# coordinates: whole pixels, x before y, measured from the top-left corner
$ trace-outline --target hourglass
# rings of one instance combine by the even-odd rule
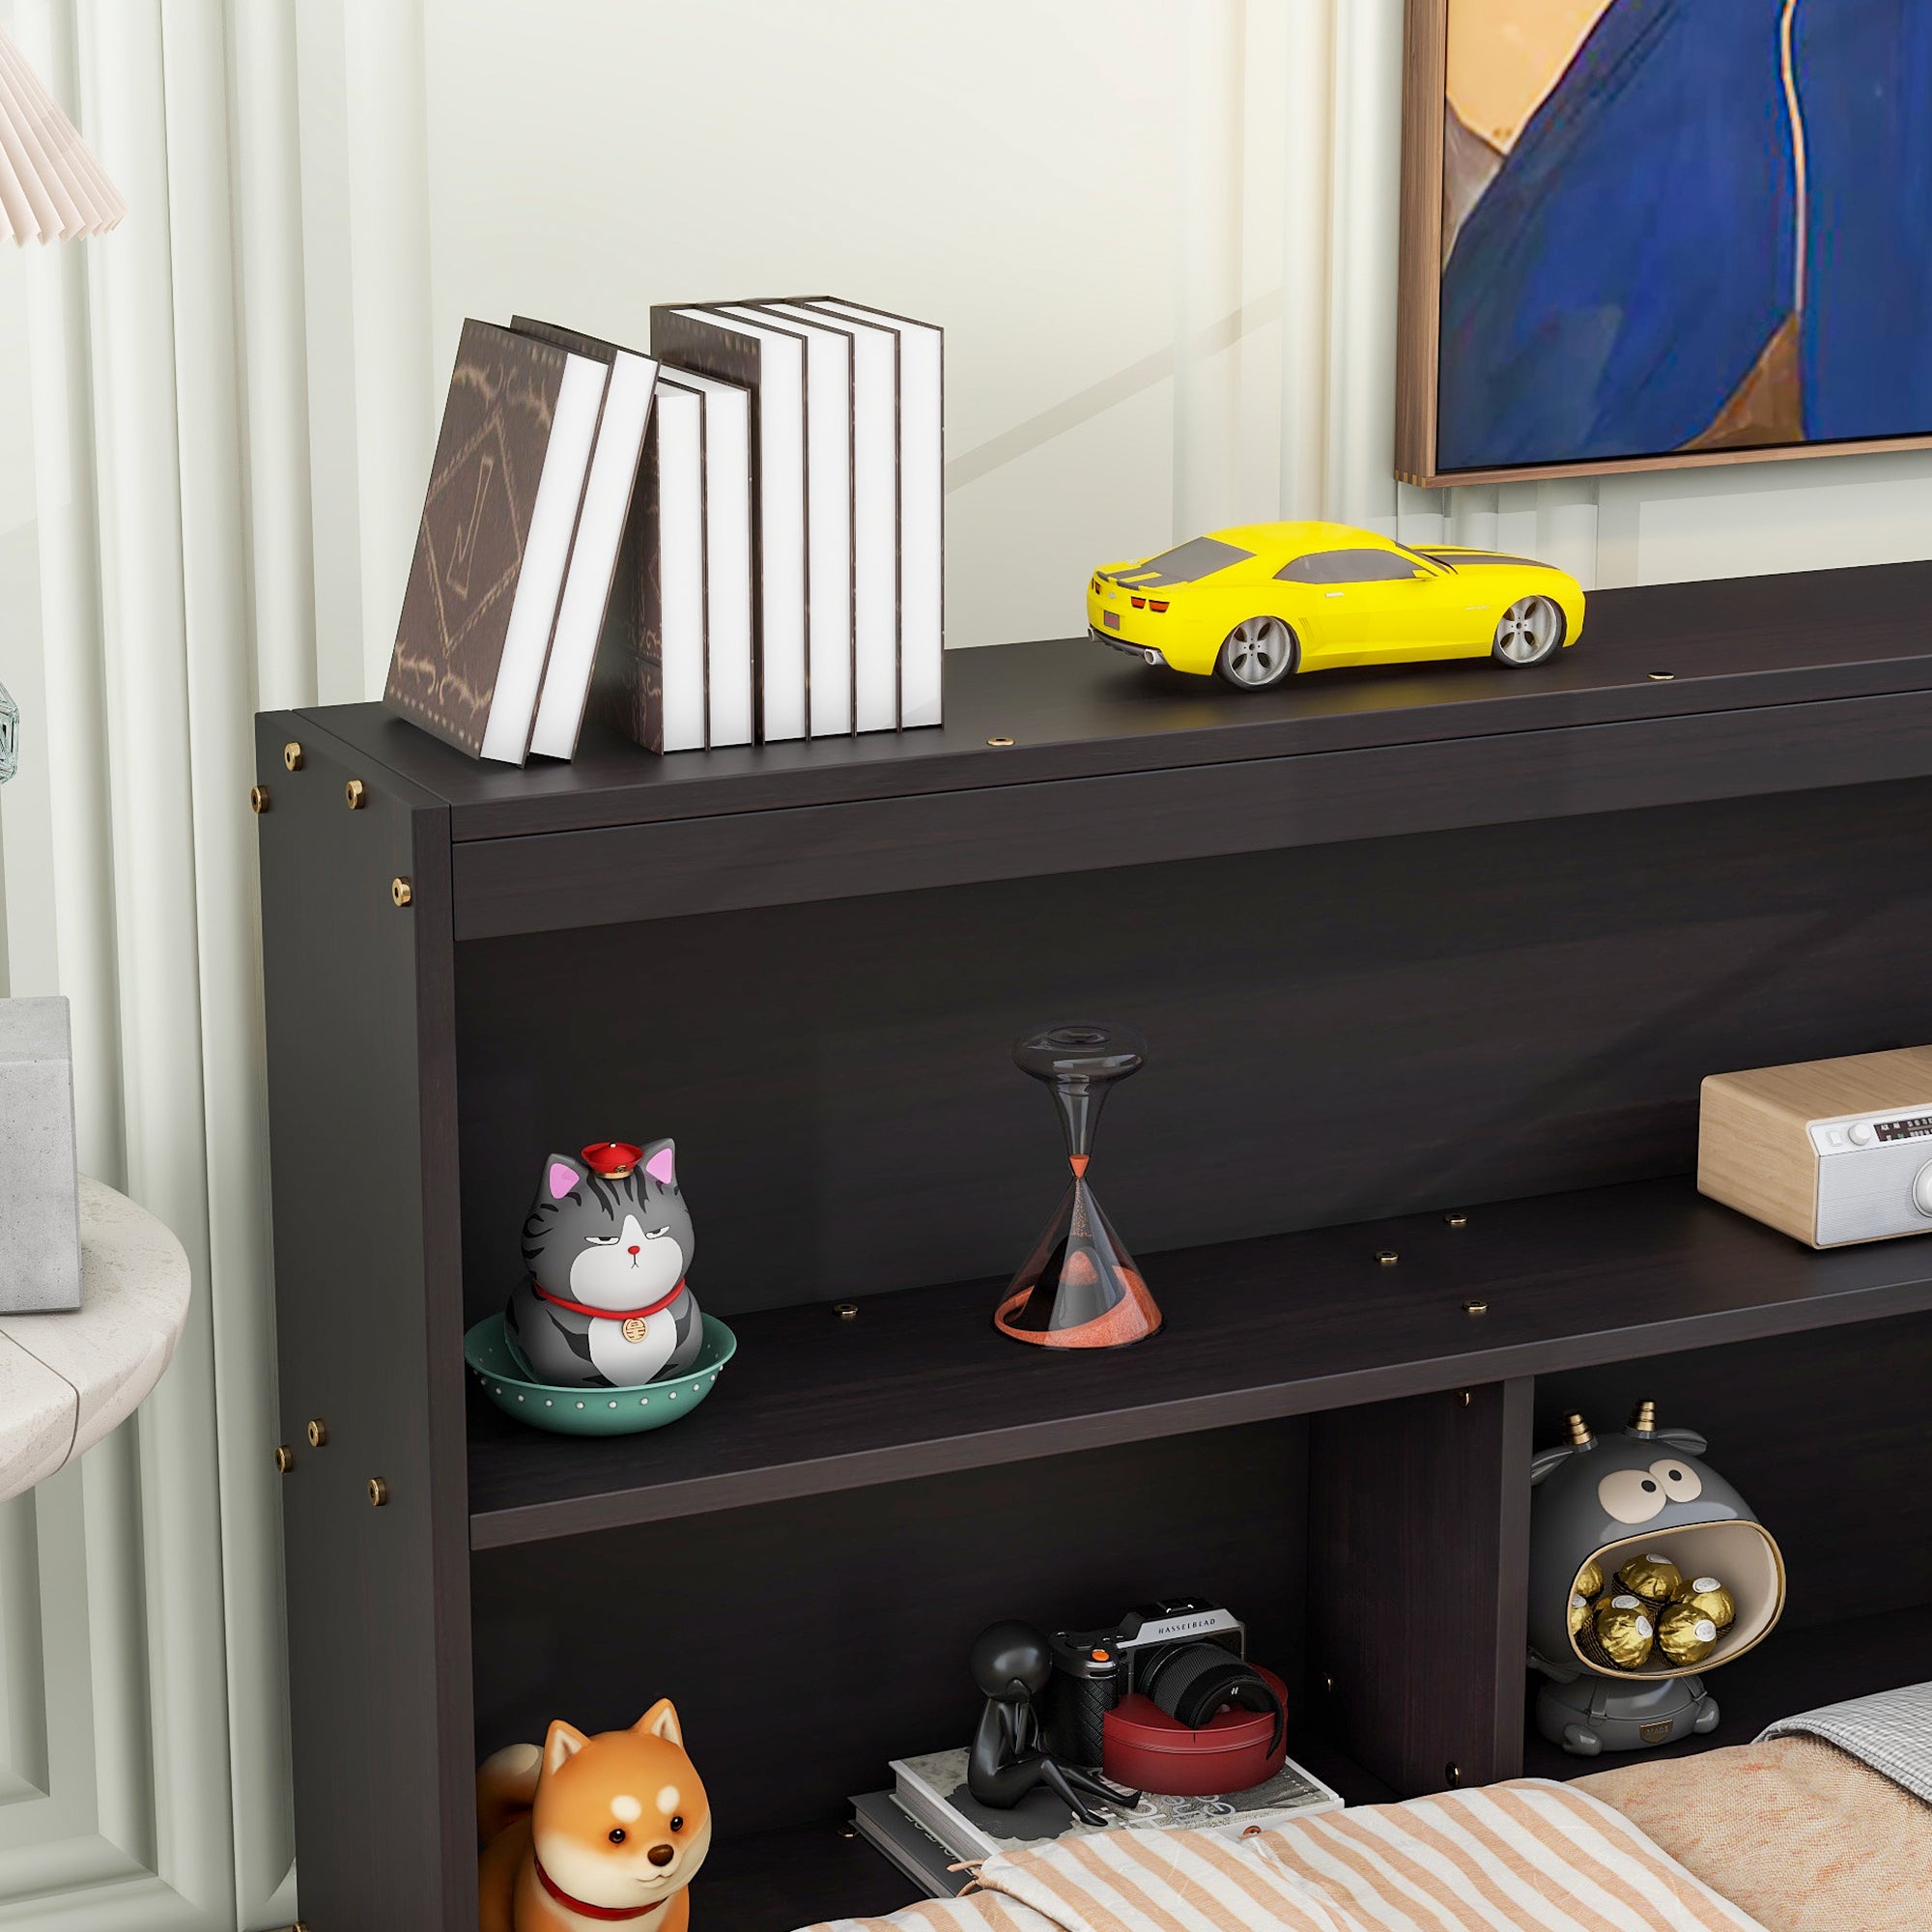
[[[995,1313],[995,1326],[1017,1341],[1057,1349],[1105,1349],[1136,1343],[1157,1332],[1163,1320],[1135,1263],[1099,1207],[1087,1179],[1095,1123],[1104,1098],[1114,1084],[1139,1070],[1145,1062],[1146,1042],[1128,1028],[1065,1023],[1021,1035],[1011,1049],[1016,1065],[1050,1088],[1063,1127],[1072,1179],[1053,1218],[1017,1272]]]

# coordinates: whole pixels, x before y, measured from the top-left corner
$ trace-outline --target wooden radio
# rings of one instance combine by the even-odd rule
[[[1819,1249],[1932,1231],[1932,1048],[1917,1047],[1709,1076],[1702,1081],[1697,1180],[1700,1191]]]

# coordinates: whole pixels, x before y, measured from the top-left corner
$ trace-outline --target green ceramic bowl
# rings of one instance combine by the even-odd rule
[[[557,1387],[527,1381],[505,1338],[503,1317],[495,1315],[472,1327],[465,1337],[465,1358],[492,1402],[507,1415],[537,1428],[565,1435],[605,1435],[636,1434],[664,1427],[692,1412],[703,1400],[735,1351],[736,1338],[725,1322],[707,1313],[703,1315],[703,1342],[696,1364],[682,1376],[633,1387],[585,1389]]]

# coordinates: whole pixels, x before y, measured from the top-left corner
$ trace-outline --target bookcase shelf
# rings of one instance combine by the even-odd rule
[[[1815,1254],[1669,1179],[1532,1198],[1473,1210],[1454,1229],[1439,1212],[1143,1257],[1167,1321],[1155,1341],[1115,1357],[1022,1351],[992,1330],[989,1314],[1003,1283],[990,1280],[869,1296],[846,1321],[822,1303],[740,1317],[740,1354],[706,1406],[672,1432],[585,1441],[522,1430],[479,1399],[470,1402],[469,1457],[471,1548],[488,1548],[953,1470],[1350,1406],[1932,1308],[1932,1253],[1898,1241]]]
[[[898,1901],[873,1853],[835,1836],[845,1797],[882,1781],[887,1758],[963,1736],[974,1707],[959,1659],[994,1615],[1095,1624],[1150,1594],[1194,1590],[1226,1600],[1287,1680],[1313,1766],[1362,1798],[1553,1770],[1521,1719],[1530,1451],[1577,1405],[1610,1426],[1638,1394],[1692,1426],[1781,1541],[1792,1583],[1789,1628],[1715,1681],[1731,1743],[1777,1712],[1918,1674],[1932,1600],[1932,1247],[1902,1241],[1817,1255],[1699,1198],[1689,1182],[1701,1074],[1930,1039],[1932,564],[1602,593],[1579,646],[1535,673],[1477,662],[1313,677],[1258,696],[1158,674],[1077,639],[954,654],[945,729],[655,759],[593,735],[575,764],[521,772],[477,765],[366,705],[260,718],[261,850],[297,1826],[304,1919],[319,1932],[469,1932],[475,1925],[473,1766],[558,1715],[603,1729],[671,1694],[721,1822],[697,1912],[749,1932]],[[741,1339],[715,1394],[675,1429],[603,1442],[517,1431],[469,1383],[461,1337],[506,1293],[535,1165],[547,1150],[631,1129],[676,1133],[701,1236],[693,1286]],[[1142,1348],[1066,1360],[1011,1347],[989,1326],[999,1284],[1050,1205],[1058,1143],[1003,1045],[1024,1024],[1092,1014],[1136,1023],[1154,1055],[1110,1120],[1099,1189],[1148,1270],[1168,1327]]]
[[[351,756],[374,760],[447,810],[458,940],[899,891],[1916,777],[1932,771],[1932,658],[1924,629],[1932,565],[1606,592],[1593,598],[1584,641],[1534,674],[1474,660],[1312,676],[1261,695],[1133,665],[1087,640],[1016,644],[952,654],[945,727],[649,759],[613,735],[589,732],[577,761],[518,771],[477,764],[369,704],[312,714]]]
[[[1581,642],[1531,675],[1482,659],[1313,675],[1265,693],[1233,692],[1213,680],[1152,672],[1083,639],[952,652],[948,664],[947,723],[939,728],[649,758],[617,735],[590,725],[576,760],[520,770],[473,761],[366,702],[311,713],[346,744],[449,805],[451,838],[459,843],[749,811],[1303,755],[1625,724],[1651,728],[1721,711],[1932,692],[1932,651],[1923,617],[1932,597],[1932,563],[1595,592]],[[993,736],[1013,736],[1012,747],[989,748]]]

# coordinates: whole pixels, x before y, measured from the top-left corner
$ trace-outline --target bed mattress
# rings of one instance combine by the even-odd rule
[[[1529,1780],[1307,1817],[1236,1842],[1210,1833],[1122,1830],[985,1861],[976,1892],[879,1918],[829,1920],[810,1932],[1623,1932],[1638,1924],[1657,1932],[1932,1932],[1932,1683],[1804,1714],[1776,1725],[1755,1743],[1674,1759],[1634,1761],[1565,1784]]]
[[[1932,1804],[1815,1734],[1794,1734],[1672,1761],[1632,1764],[1577,1780],[1578,1786],[1618,1810],[1692,1873],[1750,1914],[1769,1932],[1927,1932],[1932,1926]]]
[[[1523,1779],[1488,1788],[1322,1814],[1234,1841],[1208,1832],[1122,1830],[987,1860],[980,1868],[980,1890],[958,1900],[914,1907],[889,1918],[833,1920],[813,1932],[1611,1932],[1640,1924],[1656,1932],[1759,1932],[1756,1922],[1655,1844],[1621,1812],[1570,1785]]]

